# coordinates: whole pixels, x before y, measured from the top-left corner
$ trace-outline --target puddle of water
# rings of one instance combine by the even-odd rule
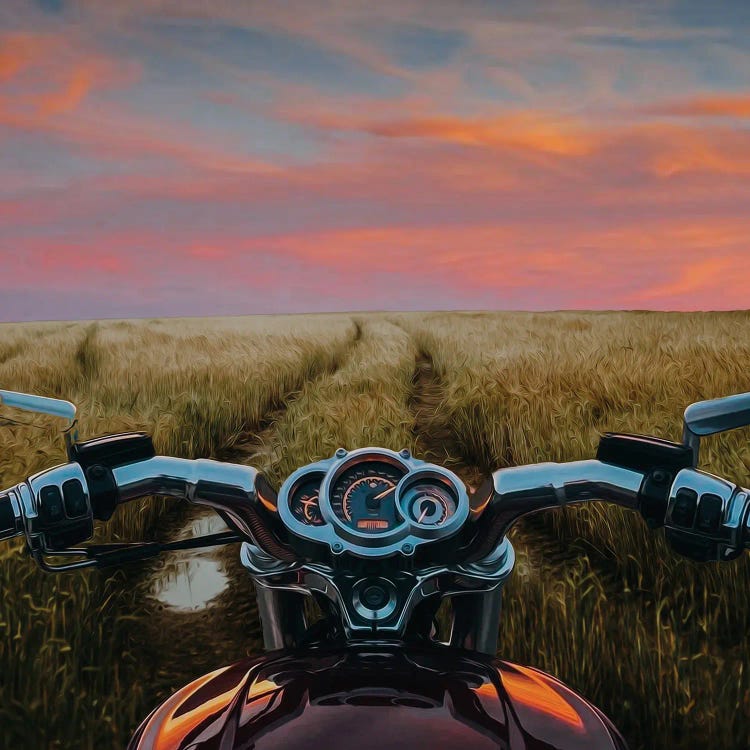
[[[199,516],[191,520],[178,531],[174,537],[175,540],[180,540],[202,535],[213,534],[223,532],[229,529],[219,516],[213,513]]]
[[[185,561],[178,562],[170,572],[163,573],[156,581],[153,588],[153,594],[158,601],[174,610],[187,611],[196,611],[207,607],[227,586],[228,580],[218,560],[196,555]]]
[[[512,576],[519,579],[527,581],[534,577],[539,572],[534,567],[526,551],[516,546],[516,558]]]
[[[174,552],[164,557],[164,567],[156,573],[152,587],[152,594],[159,602],[175,611],[197,611],[208,607],[226,588],[229,582],[221,563],[216,557],[216,550],[221,548],[209,548],[204,550]],[[227,530],[226,526],[220,518],[214,514],[208,514],[191,519],[173,537],[174,541],[207,534],[212,534]]]

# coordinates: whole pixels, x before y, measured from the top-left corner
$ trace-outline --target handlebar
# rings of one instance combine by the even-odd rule
[[[562,506],[572,503],[596,500],[609,501],[630,509],[639,510],[641,490],[646,473],[594,460],[586,460],[567,463],[544,463],[500,469],[493,474],[493,493],[481,518],[484,529],[470,549],[467,560],[471,562],[483,559],[496,547],[517,520],[523,516],[544,509]]]
[[[25,534],[31,551],[39,563],[43,554],[70,554],[70,548],[93,536],[93,519],[110,517],[113,506],[152,495],[176,497],[216,510],[233,530],[275,559],[287,563],[298,562],[299,556],[287,542],[277,514],[275,493],[255,468],[204,459],[192,460],[154,455],[111,467],[100,463],[72,462],[40,473],[0,494],[0,541]],[[658,514],[671,546],[682,554],[699,561],[731,559],[750,547],[750,491],[690,467],[673,472],[621,466],[598,459],[563,463],[546,463],[500,469],[493,474],[490,492],[477,507],[472,508],[473,535],[456,556],[459,563],[475,563],[490,556],[520,517],[544,509],[597,500],[608,501],[629,509],[644,511],[644,498],[653,497],[654,486],[664,498]]]
[[[252,467],[203,459],[192,460],[160,456],[156,456],[147,460],[128,464],[112,469],[121,503],[151,495],[161,495],[184,498],[192,503],[216,509],[228,524],[275,558],[287,562],[294,562],[297,558],[293,551],[276,539],[263,515],[263,507],[267,512],[276,513],[275,494],[256,469]]]
[[[71,462],[37,474],[0,494],[0,542],[25,534],[31,554],[44,567],[50,569],[43,561],[43,555],[87,554],[92,548],[75,548],[93,536],[93,519],[109,519],[115,506],[152,495],[177,497],[216,510],[231,528],[275,558],[287,562],[297,561],[295,553],[276,536],[272,516],[275,512],[275,493],[255,468],[203,459],[192,460],[160,456],[154,456],[112,467],[102,463]],[[128,557],[128,546],[133,556],[151,551],[154,545],[111,545],[108,550],[117,550],[124,562]],[[93,564],[87,561],[59,567],[63,569]],[[212,543],[225,536],[211,537]],[[99,554],[106,554],[98,545]]]

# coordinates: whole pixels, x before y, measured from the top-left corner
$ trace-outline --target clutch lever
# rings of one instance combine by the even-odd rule
[[[228,531],[189,539],[163,543],[157,542],[121,543],[102,544],[63,550],[45,550],[34,553],[34,558],[44,570],[57,572],[88,567],[105,568],[152,558],[164,552],[211,547],[241,542],[245,539],[235,532]],[[53,565],[45,560],[44,553],[54,556],[78,556],[84,558],[71,563]]]

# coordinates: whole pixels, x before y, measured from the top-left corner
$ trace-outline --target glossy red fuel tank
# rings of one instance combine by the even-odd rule
[[[405,748],[480,750],[487,748],[542,750],[627,750],[626,744],[611,722],[598,710],[554,678],[542,672],[489,657],[446,648],[406,649],[362,645],[334,650],[310,650],[303,653],[278,652],[234,664],[201,677],[169,698],[142,723],[129,745],[129,750],[312,750],[319,748],[354,748],[358,750]]]

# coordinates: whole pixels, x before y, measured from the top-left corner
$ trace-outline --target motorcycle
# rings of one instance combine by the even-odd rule
[[[696,403],[686,408],[682,442],[632,434],[604,433],[595,459],[501,468],[477,487],[467,487],[455,473],[401,451],[375,447],[337,451],[333,457],[298,468],[276,492],[256,469],[245,465],[156,455],[151,438],[146,433],[122,433],[80,442],[76,433],[75,406],[69,402],[0,390],[0,404],[64,418],[68,463],[46,470],[0,492],[0,540],[24,535],[28,553],[44,571],[57,572],[79,568],[115,566],[153,557],[165,551],[241,542],[241,560],[254,580],[266,654],[217,669],[182,688],[146,716],[128,745],[129,750],[214,750],[348,746],[361,750],[423,746],[543,750],[626,749],[624,738],[602,712],[557,679],[537,669],[510,663],[496,656],[503,586],[514,569],[514,551],[507,534],[516,521],[529,513],[575,503],[606,501],[639,512],[651,528],[662,527],[673,550],[696,561],[729,561],[750,547],[750,491],[698,469],[700,438],[750,424],[750,393]],[[121,504],[156,495],[177,498],[216,511],[230,530],[179,541],[90,544],[96,521],[107,522]],[[452,601],[448,640],[439,640],[435,617],[444,599]],[[313,597],[324,617],[309,623],[303,597]]]

